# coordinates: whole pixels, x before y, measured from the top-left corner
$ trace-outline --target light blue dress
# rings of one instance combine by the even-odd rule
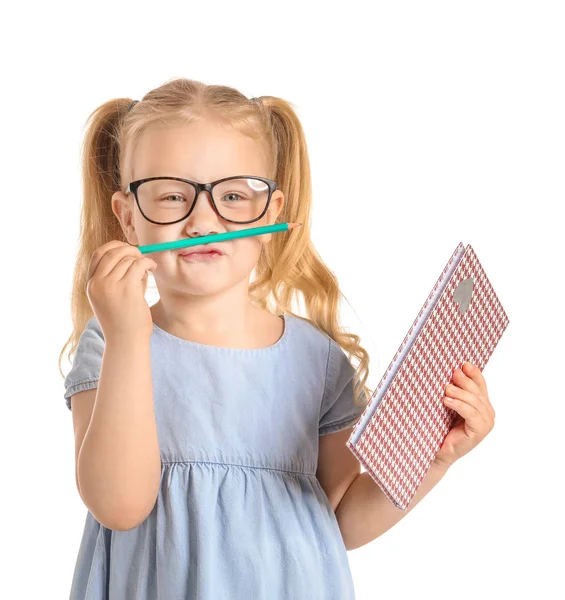
[[[237,349],[204,345],[179,338],[154,325],[150,343],[155,413],[162,465],[160,490],[152,512],[139,526],[125,532],[104,528],[88,511],[72,582],[70,600],[353,600],[354,588],[344,542],[329,500],[316,477],[319,436],[353,425],[364,409],[353,402],[353,368],[341,346],[306,320],[292,315],[284,315],[284,335],[272,346],[255,349]],[[86,325],[64,385],[67,407],[71,410],[70,395],[98,386],[105,337],[95,315]]]

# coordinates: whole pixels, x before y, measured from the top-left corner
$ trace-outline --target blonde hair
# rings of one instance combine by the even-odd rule
[[[118,190],[124,191],[127,171],[126,160],[145,128],[154,123],[175,124],[210,118],[225,123],[257,141],[264,148],[270,171],[267,176],[276,181],[286,200],[277,222],[300,222],[303,227],[275,234],[261,254],[255,269],[255,278],[249,287],[250,300],[260,307],[276,314],[292,314],[292,302],[302,297],[309,322],[336,341],[349,356],[358,360],[354,378],[355,404],[361,405],[357,398],[369,399],[372,391],[365,385],[369,371],[369,355],[361,345],[359,336],[343,330],[338,319],[340,291],[336,277],[319,256],[310,237],[310,218],[312,197],[310,164],[303,129],[291,103],[273,96],[249,99],[232,87],[207,84],[177,77],[149,92],[128,111],[132,100],[128,98],[109,100],[93,111],[88,119],[82,150],[83,201],[80,218],[79,248],[72,283],[71,308],[73,331],[59,355],[59,369],[62,376],[61,359],[69,344],[68,360],[75,353],[81,334],[89,320],[94,314],[85,290],[89,261],[95,249],[112,240],[127,241],[121,226],[111,207],[111,195]]]

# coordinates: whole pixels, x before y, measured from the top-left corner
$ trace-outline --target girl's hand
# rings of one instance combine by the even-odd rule
[[[101,325],[105,339],[129,337],[151,337],[153,326],[152,315],[144,296],[144,282],[147,277],[147,271],[154,271],[158,264],[152,259],[143,255],[137,247],[118,240],[113,240],[95,249],[90,260],[85,288],[90,304]]]
[[[458,414],[455,424],[449,432],[436,456],[433,464],[447,468],[477,445],[494,427],[495,413],[489,399],[485,380],[479,368],[469,363],[464,363],[463,370],[455,369],[452,381],[456,385],[450,384],[446,387],[446,395],[443,399],[445,405],[455,410]]]

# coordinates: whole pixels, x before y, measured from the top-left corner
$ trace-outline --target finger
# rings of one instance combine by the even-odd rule
[[[445,406],[454,410],[465,420],[465,424],[469,429],[478,434],[482,431],[485,420],[483,416],[477,408],[473,404],[458,398],[454,398],[446,395],[443,399]]]
[[[117,240],[113,240],[97,248],[92,254],[90,259],[89,266],[87,272],[87,281],[92,278],[97,269],[100,262],[103,257],[108,250],[116,247],[123,246],[124,242]]]
[[[464,374],[472,379],[478,386],[484,398],[488,400],[488,392],[487,388],[486,381],[481,371],[478,367],[471,363],[465,362],[462,367]]]
[[[94,276],[99,277],[109,277],[120,262],[126,257],[131,257],[134,259],[144,256],[137,247],[129,244],[122,243],[121,245],[108,249],[101,258],[95,271]],[[123,267],[120,267],[117,273],[123,275],[127,269],[122,271]],[[113,279],[118,280],[116,276],[112,275]]]
[[[466,375],[463,371],[459,369],[455,369],[453,373],[452,382],[458,387],[464,390],[477,395],[480,396],[482,395],[482,391],[478,385],[473,379]]]
[[[154,271],[157,267],[157,263],[153,259],[144,256],[143,258],[139,259],[135,259],[133,263],[130,262],[127,267],[126,271],[121,279],[130,278],[135,280],[142,281],[146,276],[148,271]]]
[[[486,407],[490,407],[489,397],[484,395],[484,392],[478,381],[470,376],[460,369],[455,369],[452,380],[459,387],[478,396],[481,401]]]
[[[114,281],[118,281],[122,279],[127,273],[131,265],[136,261],[136,256],[127,255],[123,256],[106,277]]]
[[[473,379],[481,391],[479,396],[486,406],[491,418],[494,419],[495,415],[494,409],[490,400],[485,379],[480,369],[472,363],[467,362],[463,364],[463,369],[467,376]]]
[[[489,410],[481,398],[474,393],[460,388],[458,386],[451,384],[446,385],[445,393],[446,397],[456,400],[459,403],[465,403],[471,407],[486,420],[487,419]]]

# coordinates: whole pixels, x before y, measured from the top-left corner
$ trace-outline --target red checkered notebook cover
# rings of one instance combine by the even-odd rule
[[[445,406],[442,400],[446,386],[451,380],[455,368],[461,368],[465,361],[471,362],[482,371],[508,324],[509,320],[471,245],[464,248],[461,242],[453,254],[381,380],[346,444],[387,496],[398,508],[405,510],[414,496],[457,416],[456,411]]]

